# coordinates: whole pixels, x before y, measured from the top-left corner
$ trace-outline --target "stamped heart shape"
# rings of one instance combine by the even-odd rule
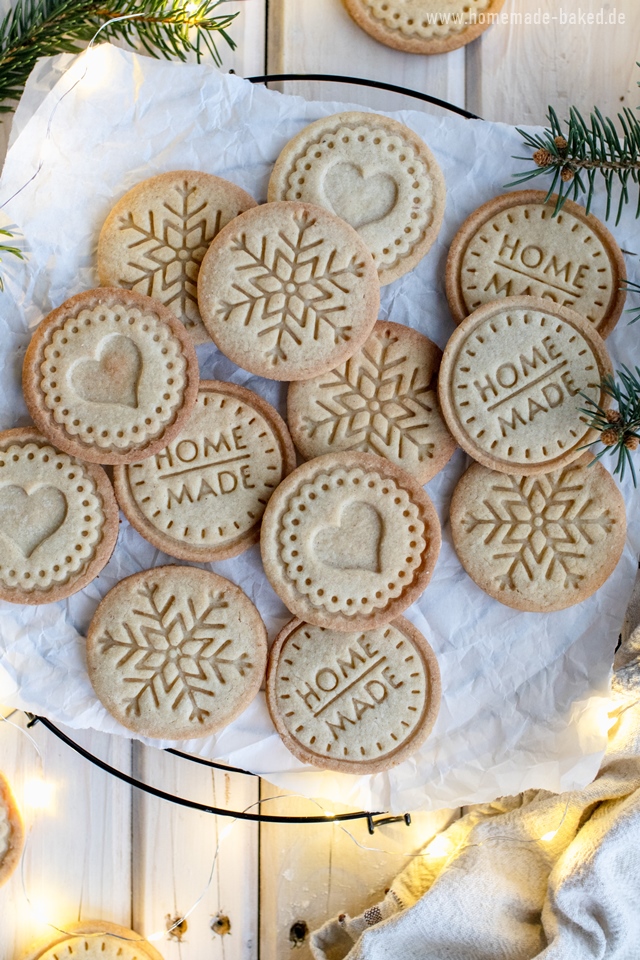
[[[361,501],[353,501],[344,506],[341,512],[339,525],[326,527],[318,532],[314,538],[313,547],[318,559],[327,566],[337,569],[367,570],[376,573],[381,572],[380,557],[380,550],[383,534],[383,523],[379,513],[372,505]]]
[[[366,176],[360,167],[350,162],[341,162],[335,164],[328,170],[324,179],[324,188],[325,194],[337,216],[349,223],[356,230],[367,224],[380,221],[392,211],[397,202],[398,186],[393,177],[383,171]]]
[[[67,499],[58,488],[51,486],[43,486],[28,494],[21,486],[9,485],[0,489],[0,532],[14,542],[25,557],[29,558],[36,549],[62,526],[67,514]]]
[[[72,384],[79,396],[88,401],[103,404],[118,404],[137,409],[138,403],[138,386],[142,365],[142,359],[137,343],[122,334],[105,338],[100,344],[97,360],[81,360],[74,367],[71,378]]]

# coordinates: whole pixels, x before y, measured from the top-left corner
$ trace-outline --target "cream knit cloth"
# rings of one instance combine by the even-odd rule
[[[435,843],[433,854],[417,858],[397,877],[384,901],[354,920],[343,914],[311,934],[311,951],[316,960],[570,960],[640,960],[640,630],[639,626],[616,655],[608,747],[598,777],[584,790],[558,795],[539,790],[475,807],[465,817],[453,823]]]

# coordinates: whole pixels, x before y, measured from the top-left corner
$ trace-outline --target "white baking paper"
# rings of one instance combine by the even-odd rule
[[[460,806],[535,787],[558,791],[584,786],[595,774],[605,745],[610,665],[640,554],[639,494],[628,481],[623,486],[629,521],[629,541],[615,573],[594,597],[571,609],[547,615],[517,612],[487,597],[464,573],[452,547],[448,521],[449,496],[467,461],[460,450],[445,470],[427,485],[443,524],[443,547],[431,585],[407,614],[433,645],[442,671],[443,701],[434,731],[420,752],[388,773],[362,778],[306,767],[290,755],[274,732],[261,694],[239,719],[217,736],[181,745],[188,750],[242,767],[297,792],[370,809],[413,810]],[[264,202],[271,167],[285,143],[311,120],[352,107],[344,104],[311,102],[267,90],[209,67],[156,61],[103,44],[74,59],[68,56],[38,64],[19,108],[0,188],[5,217],[22,231],[30,258],[24,265],[5,257],[6,292],[0,296],[0,428],[28,423],[20,388],[21,361],[32,329],[47,312],[73,294],[97,285],[95,258],[98,232],[111,207],[129,188],[150,175],[177,168],[199,169],[228,178]],[[132,738],[97,702],[86,674],[83,636],[100,597],[121,578],[147,567],[172,561],[144,541],[123,519],[116,552],[102,574],[89,587],[67,601],[35,607],[0,604],[0,667],[11,702],[74,728],[90,727]],[[416,328],[443,347],[454,329],[444,295],[444,266],[449,243],[461,223],[477,206],[500,193],[520,164],[511,157],[524,152],[517,131],[505,125],[413,112],[395,114],[427,141],[444,170],[448,189],[445,221],[437,243],[415,270],[382,290],[382,316]],[[264,577],[257,546],[239,557],[210,567],[239,584],[257,605],[272,637],[289,617]],[[252,388],[284,411],[285,387],[240,371],[211,345],[198,349],[202,376],[229,380]],[[615,364],[634,362],[640,330],[623,319],[607,342]],[[633,251],[639,227],[630,210],[613,231],[622,246]]]

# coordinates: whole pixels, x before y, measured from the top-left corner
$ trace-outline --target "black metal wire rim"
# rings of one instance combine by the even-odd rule
[[[290,824],[311,824],[330,823],[359,820],[368,820],[369,832],[373,834],[372,816],[383,816],[387,811],[359,811],[329,816],[291,817],[229,810],[208,805],[169,793],[137,779],[119,770],[92,754],[69,737],[47,718],[26,714],[30,719],[29,726],[39,723],[66,745],[94,765],[123,782],[152,796],[191,809],[219,816],[254,822]],[[282,74],[270,74],[245,78],[252,83],[304,81],[336,82],[378,89],[400,94],[434,105],[468,119],[483,119],[469,111],[428,94],[380,81],[338,75],[286,73]],[[182,759],[226,772],[252,776],[257,775],[242,769],[183,752],[169,747],[165,752]],[[404,819],[408,826],[410,822],[409,814],[403,817],[390,817],[385,823]]]
[[[252,83],[263,83],[285,81],[314,81],[335,82],[368,87],[405,95],[439,107],[468,119],[483,119],[476,115],[458,106],[428,94],[381,81],[340,75],[320,74],[284,73],[286,74],[271,74],[245,78]]]

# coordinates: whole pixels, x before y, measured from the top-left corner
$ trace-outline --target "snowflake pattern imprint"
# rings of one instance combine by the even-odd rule
[[[131,693],[123,698],[122,705],[127,716],[138,717],[150,711],[175,712],[179,710],[194,725],[194,735],[199,735],[195,727],[208,721],[213,711],[212,700],[220,695],[228,695],[225,689],[235,677],[245,678],[255,666],[246,650],[234,656],[234,639],[228,636],[229,604],[223,591],[213,591],[197,606],[191,596],[184,605],[171,592],[161,597],[161,587],[148,581],[143,583],[132,599],[130,611],[122,620],[122,629],[117,632],[106,629],[97,639],[100,654],[115,653],[117,658],[112,663],[120,688],[129,687]]]
[[[391,322],[379,322],[362,348],[344,364],[327,374],[293,386],[290,393],[289,420],[294,440],[308,459],[332,451],[356,451],[376,454],[397,463],[424,483],[440,469],[453,453],[455,445],[443,421],[437,398],[437,372],[441,355],[437,347],[416,331]]]
[[[138,222],[132,210],[119,218],[119,231],[133,232],[133,238],[127,243],[130,257],[127,265],[134,274],[134,279],[119,278],[119,286],[159,299],[190,327],[200,324],[197,302],[196,282],[200,264],[209,245],[222,226],[222,213],[220,209],[213,210],[207,199],[201,200],[197,188],[185,182],[174,185],[175,202],[163,201],[163,214],[160,218],[153,209],[148,209],[146,223]]]
[[[232,243],[232,249],[241,255],[235,267],[236,280],[230,287],[239,296],[232,301],[224,299],[215,311],[215,318],[241,328],[259,326],[257,336],[264,339],[264,356],[272,366],[289,359],[292,346],[304,350],[305,344],[329,338],[332,345],[351,339],[349,299],[357,281],[365,275],[365,262],[354,252],[345,263],[336,246],[329,248],[328,241],[317,233],[308,236],[317,221],[306,210],[293,217],[291,230],[280,229],[275,240],[267,234],[260,236],[243,233]]]
[[[581,476],[589,468],[571,467],[559,472],[529,477],[505,477],[491,486],[491,495],[481,501],[484,512],[479,506],[466,512],[462,525],[468,533],[480,532],[484,544],[491,549],[487,561],[506,561],[507,570],[493,577],[500,591],[517,591],[525,583],[555,581],[563,590],[578,589],[590,572],[594,560],[589,550],[611,533],[616,520],[610,511],[599,504],[584,490],[588,485]]]

